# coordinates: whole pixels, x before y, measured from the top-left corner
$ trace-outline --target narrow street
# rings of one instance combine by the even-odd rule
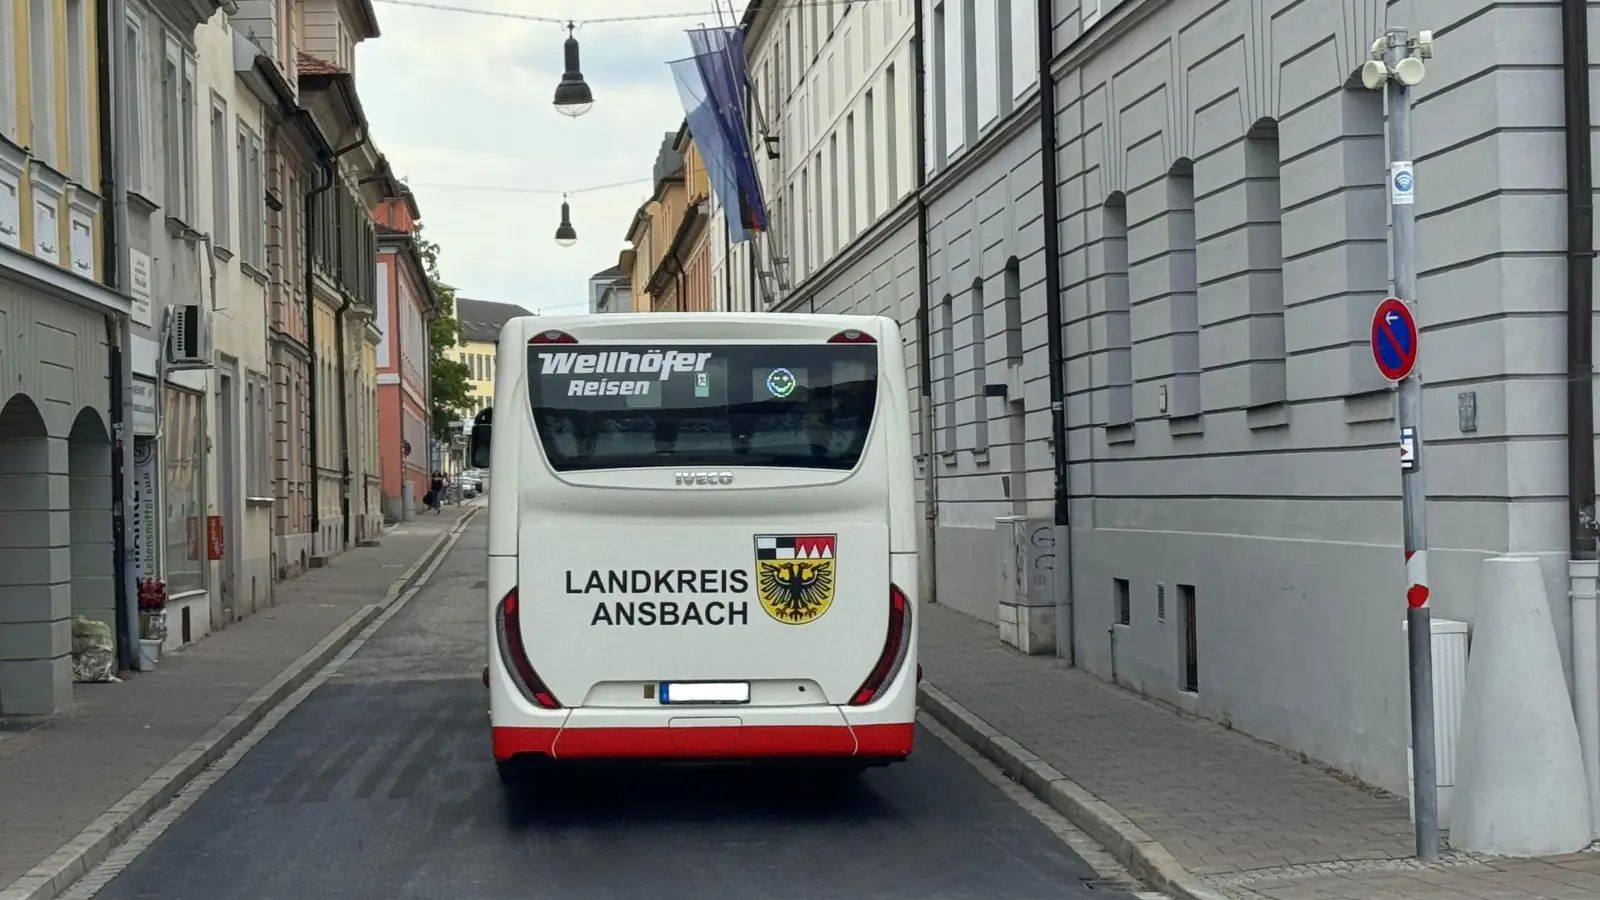
[[[573,773],[555,784],[507,793],[489,758],[482,666],[482,574],[487,522],[474,520],[425,585],[299,705],[151,841],[149,828],[67,895],[78,899],[251,900],[611,898],[882,898],[886,900],[1128,898],[1123,889],[1092,887],[1097,872],[1060,836],[1072,829],[1033,811],[963,754],[924,728],[911,762],[868,773],[847,793],[826,793],[777,771],[645,767]]]

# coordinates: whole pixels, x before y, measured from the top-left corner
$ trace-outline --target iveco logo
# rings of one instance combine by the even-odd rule
[[[703,471],[699,472],[676,472],[676,484],[680,486],[707,486],[730,485],[733,480],[733,473],[728,471]]]

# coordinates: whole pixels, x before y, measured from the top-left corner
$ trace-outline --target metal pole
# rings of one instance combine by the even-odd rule
[[[1402,468],[1402,505],[1407,583],[1407,623],[1415,837],[1417,858],[1431,862],[1439,852],[1435,731],[1431,652],[1431,615],[1428,606],[1426,491],[1423,472],[1422,387],[1419,373],[1414,370],[1399,383],[1398,414],[1402,440],[1415,448],[1411,464]],[[1394,185],[1398,172],[1412,173],[1410,88],[1397,77],[1385,81],[1392,237],[1395,296],[1414,309],[1417,305],[1416,282],[1414,188],[1398,191]],[[1383,62],[1391,71],[1410,54],[1409,35],[1405,28],[1388,28]]]

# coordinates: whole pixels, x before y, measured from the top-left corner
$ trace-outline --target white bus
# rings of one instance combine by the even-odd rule
[[[907,380],[899,328],[886,317],[785,314],[649,313],[514,318],[500,333],[494,387],[497,406],[480,413],[469,440],[473,465],[488,469],[488,666],[493,755],[504,781],[517,777],[524,761],[573,759],[832,760],[846,773],[905,759],[912,750],[916,681],[917,530]]]

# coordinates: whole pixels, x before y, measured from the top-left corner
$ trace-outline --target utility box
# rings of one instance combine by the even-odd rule
[[[1446,831],[1449,827],[1452,792],[1455,785],[1459,730],[1465,691],[1470,629],[1469,623],[1433,617],[1431,624],[1432,680],[1435,728],[1436,778],[1439,828]],[[1415,793],[1414,778],[1411,768],[1411,748],[1408,741],[1407,765],[1408,771],[1408,799],[1411,817],[1415,818]],[[1407,624],[1402,622],[1402,630],[1407,631]]]
[[[997,570],[997,624],[1001,642],[1029,655],[1054,654],[1056,647],[1056,528],[1052,519],[1012,515],[995,519],[996,551],[999,564]]]

